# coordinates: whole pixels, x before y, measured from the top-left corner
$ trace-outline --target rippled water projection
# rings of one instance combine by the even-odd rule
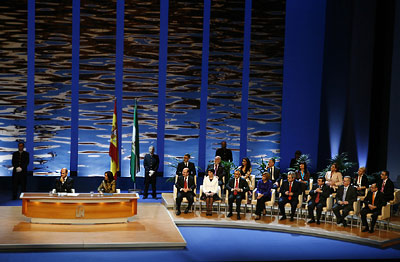
[[[70,159],[71,124],[72,1],[36,0],[35,74],[34,143],[34,175],[57,175],[61,167],[69,167]],[[108,153],[115,93],[116,29],[116,0],[81,0],[80,34],[79,113],[78,176],[102,175],[110,166]],[[169,4],[167,75],[165,125],[164,176],[174,175],[174,159],[190,152],[194,163],[198,165],[201,78],[202,70],[203,1],[171,0]],[[132,134],[134,99],[138,101],[141,158],[147,152],[150,145],[157,146],[158,100],[158,74],[160,22],[160,1],[125,1],[122,111],[121,176],[128,176]],[[244,0],[212,0],[211,5],[206,145],[206,162],[212,160],[221,141],[225,140],[233,151],[234,163],[239,164],[244,28]],[[251,25],[250,68],[247,154],[253,163],[259,162],[261,157],[279,156],[285,5],[282,1],[253,1]],[[27,1],[3,1],[0,5],[0,149],[1,176],[11,175],[11,153],[17,149],[16,140],[26,140],[27,20]]]

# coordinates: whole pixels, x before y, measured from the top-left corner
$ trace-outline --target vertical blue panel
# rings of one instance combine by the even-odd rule
[[[119,132],[118,133],[118,148],[119,162],[120,170],[122,170],[121,163],[121,155],[122,133],[122,102],[123,80],[123,68],[124,46],[124,8],[125,0],[117,0],[117,9],[116,14],[117,12],[116,31],[116,55],[115,78],[115,96],[117,100],[117,124]]]
[[[71,152],[70,159],[70,168],[71,172],[76,172],[78,169],[78,156],[79,116],[79,59],[80,37],[80,0],[73,0],[72,15],[73,20],[72,23],[72,75],[71,98],[71,144],[70,148]]]
[[[164,170],[164,147],[165,125],[165,116],[166,94],[167,55],[168,49],[168,18],[169,0],[160,0],[160,31],[159,54],[159,79],[158,102],[158,111],[157,134],[157,151],[160,158],[160,165],[159,170],[162,171]]]
[[[251,12],[252,0],[246,0],[245,5],[245,16],[244,37],[243,60],[243,65],[242,88],[241,113],[240,146],[240,158],[247,157],[247,127],[248,105],[249,83],[250,57],[250,47],[251,25]]]
[[[200,113],[200,120],[199,143],[199,159],[198,164],[201,169],[205,171],[206,163],[206,138],[207,116],[207,109],[208,87],[208,70],[209,48],[210,20],[210,10],[211,0],[204,0],[203,30],[202,60],[201,85],[201,90]]]
[[[33,161],[33,150],[34,122],[34,103],[35,73],[35,0],[28,0],[28,52],[27,56],[28,64],[27,94],[27,118],[26,145],[26,149],[30,154],[30,162],[28,167],[28,171],[32,171],[33,167],[32,165]]]
[[[288,0],[286,3],[286,15],[284,69],[284,77],[281,130],[281,168],[285,168],[289,167],[290,159],[294,156],[294,152],[299,149],[305,153],[309,154],[314,164],[317,161],[320,112],[321,86],[325,28],[325,18],[326,0],[308,0],[304,1]]]

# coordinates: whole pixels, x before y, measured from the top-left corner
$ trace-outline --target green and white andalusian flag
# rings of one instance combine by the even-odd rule
[[[131,177],[133,182],[135,182],[135,178],[137,173],[140,172],[140,163],[139,142],[139,128],[138,123],[137,108],[137,104],[135,99],[134,117],[134,121],[132,135],[131,159],[130,164],[130,171]]]

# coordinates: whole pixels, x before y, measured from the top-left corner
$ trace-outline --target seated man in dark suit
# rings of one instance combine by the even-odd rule
[[[220,156],[216,156],[214,160],[214,163],[208,165],[207,170],[214,170],[214,175],[218,177],[218,185],[221,186],[222,191],[224,187],[223,178],[225,175],[225,168],[221,163],[221,158]]]
[[[385,204],[384,197],[383,193],[379,191],[377,186],[375,183],[371,185],[371,189],[368,193],[363,202],[365,206],[360,212],[362,223],[363,228],[362,232],[368,232],[373,233],[377,218],[381,213],[382,206]],[[371,225],[369,228],[366,217],[368,213],[372,213],[371,220]]]
[[[314,184],[311,191],[310,190],[309,194],[311,198],[308,203],[308,209],[309,217],[312,219],[307,223],[313,223],[315,222],[314,215],[314,209],[316,209],[317,217],[317,224],[320,224],[320,220],[323,207],[327,206],[326,205],[326,201],[329,197],[330,193],[330,188],[329,186],[325,184],[325,178],[322,176],[317,179],[317,183]]]
[[[369,186],[368,178],[367,177],[365,173],[366,173],[366,168],[364,167],[360,167],[358,171],[356,176],[353,179],[353,185],[356,187],[358,196],[365,196],[366,190]]]
[[[242,178],[239,170],[235,170],[234,175],[234,177],[230,179],[226,185],[226,189],[228,190],[229,194],[228,199],[229,209],[229,213],[226,217],[232,217],[233,202],[236,201],[236,203],[237,219],[241,220],[240,213],[240,208],[242,200],[243,199],[245,198],[245,193],[249,191],[249,186],[247,182],[244,178]]]
[[[68,177],[68,172],[67,168],[62,168],[61,172],[61,176],[55,180],[55,188],[56,192],[62,192],[71,193],[73,188],[74,183],[72,178]]]
[[[184,168],[182,172],[182,176],[179,176],[175,186],[177,189],[177,195],[176,202],[177,208],[176,215],[180,215],[181,213],[180,209],[181,205],[181,203],[184,197],[188,200],[188,206],[183,213],[187,214],[191,208],[192,205],[194,201],[195,191],[196,187],[193,176],[189,176],[189,168]]]
[[[378,190],[384,194],[384,198],[385,202],[388,202],[394,199],[394,184],[389,177],[389,171],[385,171],[387,170],[381,172],[381,181],[380,179],[377,183]]]
[[[288,179],[283,182],[281,187],[280,188],[280,194],[281,194],[280,198],[278,202],[280,212],[282,216],[280,220],[285,220],[286,218],[285,209],[285,205],[286,203],[290,203],[291,207],[291,216],[290,221],[293,221],[298,202],[298,197],[302,192],[301,186],[299,182],[295,181],[295,173],[291,171],[291,172],[288,173]]]
[[[271,180],[273,184],[274,182],[274,188],[277,188],[281,185],[279,185],[282,178],[281,173],[280,175],[280,170],[279,168],[275,166],[275,160],[276,159],[272,158],[270,160],[269,158],[268,164],[266,168],[266,171],[271,174]]]
[[[182,176],[182,172],[184,168],[188,168],[189,170],[188,175],[193,177],[196,176],[196,169],[194,163],[190,162],[189,163],[190,158],[190,154],[185,154],[183,158],[183,162],[179,163],[177,167],[176,173],[177,174],[175,175]]]
[[[336,203],[334,204],[332,209],[337,219],[337,224],[343,223],[343,226],[346,227],[347,225],[345,219],[349,212],[354,210],[353,209],[353,203],[358,200],[357,199],[357,191],[355,187],[350,185],[351,181],[351,177],[347,176],[343,178],[343,185],[339,186],[337,190],[336,197]],[[342,210],[342,215],[340,214],[340,210]]]

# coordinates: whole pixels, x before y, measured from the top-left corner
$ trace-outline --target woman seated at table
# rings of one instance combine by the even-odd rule
[[[255,220],[259,220],[262,212],[265,210],[265,202],[270,201],[271,199],[271,191],[273,184],[271,180],[271,176],[269,172],[264,172],[262,175],[262,179],[258,181],[257,188],[257,201],[256,210],[255,212],[256,216]]]
[[[307,171],[307,166],[305,162],[301,162],[299,165],[299,169],[296,173],[296,178],[301,184],[302,191],[304,199],[305,201],[306,199],[306,197],[305,192],[309,186],[310,174],[308,170]]]
[[[98,188],[98,192],[103,193],[115,193],[116,191],[116,182],[114,178],[113,174],[111,171],[107,171],[104,175],[104,180],[103,180]]]
[[[208,172],[208,176],[205,177],[203,181],[203,192],[201,198],[201,200],[206,201],[207,210],[206,215],[208,216],[212,216],[212,211],[213,201],[216,201],[221,199],[218,195],[218,177],[214,175],[215,170],[213,169],[209,169]]]

